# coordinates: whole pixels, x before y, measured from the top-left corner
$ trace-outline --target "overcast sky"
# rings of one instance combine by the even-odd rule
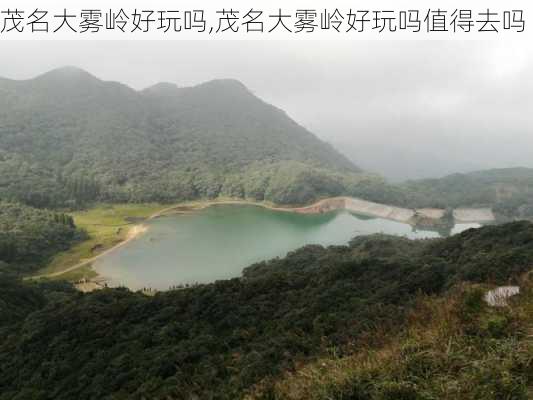
[[[332,143],[362,167],[382,173],[393,179],[442,175],[448,173],[495,167],[533,166],[533,49],[524,42],[395,41],[281,42],[255,41],[133,42],[0,42],[0,76],[15,79],[27,79],[59,66],[72,65],[84,68],[101,79],[119,81],[139,90],[161,81],[187,86],[216,78],[234,78],[240,80],[261,98],[287,111],[289,115],[323,139]]]

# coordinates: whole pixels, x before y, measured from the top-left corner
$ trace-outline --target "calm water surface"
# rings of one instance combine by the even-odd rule
[[[305,215],[269,210],[261,207],[237,205],[216,205],[190,215],[173,215],[155,219],[147,223],[148,232],[95,262],[94,267],[99,274],[109,279],[111,286],[123,285],[135,290],[146,287],[162,290],[174,285],[199,282],[203,283],[240,276],[242,269],[255,262],[284,255],[288,252],[307,244],[320,244],[324,245],[345,244],[354,236],[378,233],[384,233],[416,238],[439,237],[438,232],[415,230],[409,225],[382,219],[357,216],[345,211],[341,211],[318,215]],[[461,224],[454,227],[453,234],[475,226],[471,224]]]

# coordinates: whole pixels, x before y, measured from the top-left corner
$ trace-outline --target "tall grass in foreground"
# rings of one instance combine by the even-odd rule
[[[478,285],[462,285],[455,288],[444,297],[420,297],[414,310],[409,316],[408,329],[383,338],[380,346],[369,344],[361,351],[351,356],[339,358],[333,354],[298,370],[278,382],[266,384],[250,398],[273,399],[342,400],[424,400],[459,399],[510,400],[533,399],[533,279],[531,274],[522,279],[520,295],[513,297],[507,307],[489,307],[483,299],[486,288]]]

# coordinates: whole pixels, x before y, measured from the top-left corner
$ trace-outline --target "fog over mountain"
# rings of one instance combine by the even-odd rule
[[[119,42],[0,42],[0,297],[0,400],[144,399],[201,400],[396,400],[400,399],[521,400],[533,398],[533,126],[533,52],[530,43],[472,42]]]
[[[188,86],[219,78],[232,78],[240,80],[255,94],[286,111],[296,121],[332,144],[361,167],[381,173],[393,180],[441,176],[449,173],[499,167],[533,166],[533,138],[532,125],[533,53],[528,46],[517,42],[354,42],[254,42],[221,41],[213,42],[79,42],[0,42],[1,54],[16,54],[18,62],[0,64],[0,76],[15,79],[27,79],[57,67],[75,65],[90,71],[101,79],[123,82],[136,89],[143,89],[162,81]]]
[[[28,80],[0,79],[0,199],[18,200],[40,207],[83,203],[90,200],[125,201],[171,201],[222,196],[267,200],[282,203],[304,203],[314,198],[338,195],[347,191],[347,177],[352,184],[360,181],[360,169],[332,147],[289,118],[286,113],[255,96],[239,81],[230,79],[214,80],[191,87],[181,87],[168,83],[159,83],[139,92],[118,82],[104,81],[78,67],[62,67]]]

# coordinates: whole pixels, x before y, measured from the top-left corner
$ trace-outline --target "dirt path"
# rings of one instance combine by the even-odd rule
[[[140,224],[132,227],[128,233],[126,239],[122,241],[114,246],[95,256],[84,260],[72,266],[60,271],[56,271],[56,272],[28,277],[27,279],[32,279],[49,278],[58,276],[85,266],[110,253],[123,246],[148,230],[147,226]]]

